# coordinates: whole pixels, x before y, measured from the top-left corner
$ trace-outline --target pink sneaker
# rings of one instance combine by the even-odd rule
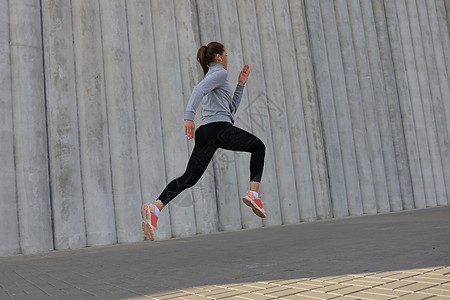
[[[243,202],[248,206],[252,208],[253,212],[257,215],[262,218],[266,218],[266,216],[261,199],[261,197],[260,195],[257,199],[252,192],[248,192],[247,195],[242,198]]]
[[[155,205],[153,204],[147,205],[143,204],[141,208],[141,215],[143,220],[142,225],[142,229],[146,238],[152,241],[155,239],[155,230],[157,227],[157,223],[158,217],[156,216],[155,209]]]

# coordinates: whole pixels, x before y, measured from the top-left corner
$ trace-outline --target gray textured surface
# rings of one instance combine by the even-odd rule
[[[449,133],[450,126],[449,51],[448,0],[351,0],[347,1],[283,0],[176,1],[152,0],[118,1],[2,0],[0,30],[1,134],[0,163],[0,255],[143,241],[139,211],[141,204],[154,201],[166,184],[184,172],[193,143],[185,139],[183,124],[184,110],[193,87],[204,77],[195,57],[199,46],[215,39],[223,42],[229,54],[229,80],[234,87],[243,64],[250,64],[251,72],[236,119],[236,125],[253,133],[266,143],[265,167],[260,190],[268,218],[260,220],[240,200],[249,188],[249,154],[219,150],[199,183],[179,196],[164,209],[160,218],[157,240],[250,228],[445,205],[449,204],[450,156]],[[198,126],[201,113],[199,109],[196,120]]]

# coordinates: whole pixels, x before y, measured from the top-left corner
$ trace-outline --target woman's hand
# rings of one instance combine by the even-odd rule
[[[240,85],[245,85],[245,83],[246,83],[250,73],[250,70],[248,65],[245,65],[241,71],[238,78],[238,81]]]
[[[193,121],[191,120],[185,120],[185,133],[186,137],[190,140],[194,139],[195,125]]]

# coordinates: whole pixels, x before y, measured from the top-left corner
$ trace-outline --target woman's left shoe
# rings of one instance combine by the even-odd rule
[[[143,220],[142,225],[142,229],[146,238],[152,241],[155,239],[155,230],[157,227],[157,223],[158,217],[156,216],[155,209],[155,205],[153,204],[148,205],[144,204],[143,204],[141,208],[141,215]]]

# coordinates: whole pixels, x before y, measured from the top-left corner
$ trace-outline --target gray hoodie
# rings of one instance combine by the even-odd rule
[[[201,125],[203,125],[214,122],[227,122],[234,123],[234,115],[240,103],[244,88],[244,86],[239,84],[237,86],[233,96],[232,88],[227,78],[228,73],[224,66],[218,63],[210,63],[208,67],[208,71],[204,79],[199,83],[194,88],[187,106],[185,118],[187,120],[194,120],[195,114],[199,104],[202,100],[202,120]]]

